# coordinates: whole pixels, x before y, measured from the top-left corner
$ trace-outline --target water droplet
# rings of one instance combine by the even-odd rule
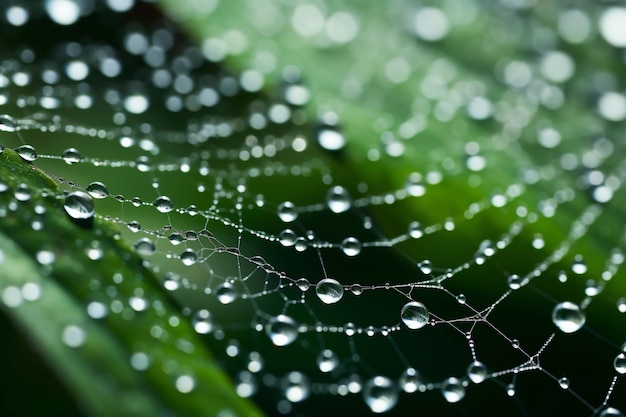
[[[427,260],[426,260],[419,262],[417,265],[423,274],[428,275],[432,273],[432,269],[433,270],[431,261]]]
[[[172,245],[176,246],[184,242],[185,241],[185,237],[181,234],[176,232],[171,234],[168,237],[168,239]]]
[[[617,301],[617,308],[620,313],[626,313],[626,297],[620,297]]]
[[[309,246],[309,245],[306,239],[302,237],[299,237],[296,239],[295,246],[296,251],[301,252],[305,251]]]
[[[267,324],[265,329],[273,344],[277,346],[285,346],[295,341],[298,335],[297,324],[292,318],[285,315],[280,315],[270,319]]]
[[[402,374],[399,380],[400,387],[407,393],[413,393],[417,391],[423,384],[421,376],[414,368],[407,368]]]
[[[408,178],[405,183],[404,188],[408,195],[415,197],[423,196],[427,190],[422,182],[422,178],[420,174],[416,173],[412,173]]]
[[[148,301],[144,298],[138,296],[134,296],[129,298],[129,304],[132,309],[138,312],[145,311],[148,307]]]
[[[67,325],[63,330],[62,335],[62,339],[65,344],[70,347],[75,348],[82,346],[86,340],[86,334],[84,330],[80,327],[75,325]]]
[[[349,237],[344,239],[341,244],[341,248],[345,255],[350,256],[355,256],[359,254],[361,250],[362,246],[360,241],[353,237]]]
[[[45,6],[47,14],[56,23],[62,25],[70,25],[74,23],[79,19],[81,12],[80,3],[75,0],[46,0]]]
[[[482,362],[474,360],[468,367],[467,370],[467,374],[470,380],[475,383],[478,384],[482,382],[486,379],[488,372],[486,366]]]
[[[577,331],[585,324],[586,318],[584,311],[577,305],[571,302],[566,301],[555,306],[552,313],[552,321],[563,333],[572,333]]]
[[[175,384],[177,390],[182,393],[188,393],[192,391],[195,387],[195,380],[192,376],[188,375],[181,375],[176,379]]]
[[[150,365],[150,357],[146,353],[142,352],[136,352],[131,355],[130,361],[131,365],[135,370],[139,371],[143,371],[147,369]]]
[[[237,376],[236,387],[236,391],[239,396],[243,398],[248,398],[255,394],[258,388],[258,384],[256,379],[253,374],[247,371],[241,371]]]
[[[137,253],[144,256],[148,256],[154,254],[155,250],[155,246],[153,242],[151,240],[147,238],[141,238],[134,243],[134,248]]]
[[[327,125],[323,125],[316,131],[316,139],[319,145],[324,149],[331,151],[338,151],[344,148],[347,142],[346,138],[339,130],[336,126]]]
[[[523,283],[523,278],[522,278],[516,274],[512,274],[507,278],[509,288],[512,290],[515,290],[520,289]]]
[[[14,197],[19,201],[20,201],[24,202],[30,200],[31,196],[31,192],[29,188],[26,184],[22,183],[20,184],[19,184],[14,193]]]
[[[283,246],[288,247],[295,245],[297,238],[297,236],[293,230],[289,229],[285,229],[278,234],[279,241]]]
[[[132,221],[128,223],[127,226],[131,232],[136,233],[140,230],[141,230],[141,226],[139,222],[135,221]]]
[[[325,349],[317,356],[317,364],[320,371],[326,373],[333,371],[337,367],[339,363],[339,359],[336,353],[329,349]]]
[[[91,301],[87,306],[87,313],[91,318],[96,319],[101,319],[105,317],[108,313],[107,307],[104,303],[97,301]]]
[[[0,116],[0,131],[8,132],[12,132],[16,131],[18,127],[17,123],[13,117],[5,114],[1,115]]]
[[[344,292],[343,286],[336,280],[331,278],[327,278],[321,280],[316,287],[316,293],[318,297],[323,303],[328,304],[332,304],[336,303],[342,299]]]
[[[172,203],[170,198],[166,196],[161,196],[156,199],[153,204],[159,212],[163,213],[167,213],[172,211],[174,208],[173,203]]]
[[[404,305],[401,311],[401,318],[404,324],[410,329],[419,329],[423,327],[428,323],[429,319],[429,314],[428,310],[425,305],[420,302],[415,301],[411,301]]]
[[[74,148],[69,148],[65,150],[64,150],[62,154],[62,158],[67,164],[71,164],[80,162],[83,157],[82,156],[78,150]]]
[[[36,257],[37,261],[42,265],[49,265],[55,262],[55,256],[54,252],[47,250],[41,250],[37,252]]]
[[[310,287],[310,282],[305,278],[299,278],[296,282],[296,286],[303,292],[307,291]]]
[[[238,293],[235,287],[231,283],[227,282],[223,282],[217,286],[215,291],[218,301],[223,304],[229,304],[236,300]]]
[[[346,211],[350,209],[352,204],[352,200],[347,190],[343,187],[339,186],[335,186],[330,189],[327,194],[326,198],[326,202],[330,210],[334,213],[341,213]]]
[[[194,264],[197,260],[197,256],[195,252],[191,249],[187,249],[181,253],[180,258],[183,264],[187,266],[190,266]]]
[[[350,286],[350,290],[354,295],[358,296],[362,294],[363,292],[363,288],[361,285],[357,284],[354,284]]]
[[[506,392],[509,397],[513,397],[514,396],[516,392],[514,384],[508,384],[506,388]]]
[[[619,373],[620,374],[626,374],[626,355],[625,353],[621,353],[616,356],[613,364],[614,364],[615,371]]]
[[[450,377],[442,383],[442,387],[441,390],[444,397],[449,403],[455,403],[461,400],[465,395],[465,388],[461,380],[454,377]]]
[[[101,199],[105,198],[109,196],[109,192],[107,188],[103,183],[99,182],[92,182],[87,186],[86,190],[90,196],[96,199]]]
[[[408,233],[411,238],[417,239],[423,236],[424,235],[424,231],[422,226],[419,222],[415,221],[414,221],[409,224],[408,229]]]
[[[396,405],[398,398],[397,388],[389,378],[381,376],[377,376],[369,380],[368,380],[363,388],[363,396],[366,403],[371,410],[375,413],[382,413],[390,410]]]
[[[195,331],[200,334],[206,334],[210,333],[213,329],[213,323],[211,315],[209,311],[205,309],[201,309],[195,313],[192,319],[192,325]]]
[[[285,397],[289,401],[294,403],[304,401],[310,394],[310,383],[307,377],[300,372],[294,371],[286,375],[281,381],[281,387]]]
[[[570,385],[570,381],[567,377],[563,377],[558,380],[559,386],[563,389],[568,389]]]
[[[295,221],[298,216],[297,210],[294,204],[289,201],[285,201],[278,206],[277,212],[278,216],[283,222],[287,223]]]
[[[75,191],[70,193],[65,197],[64,206],[65,211],[72,219],[79,220],[85,220],[93,218],[94,214],[94,203],[90,195],[81,191]]]
[[[580,255],[576,255],[572,264],[572,271],[576,274],[581,275],[587,272],[587,266],[582,256]]]
[[[599,415],[599,417],[624,417],[624,414],[619,410],[612,407],[606,407]]]
[[[38,156],[36,151],[34,147],[30,145],[22,145],[16,149],[16,153],[24,160],[30,162],[36,160]]]

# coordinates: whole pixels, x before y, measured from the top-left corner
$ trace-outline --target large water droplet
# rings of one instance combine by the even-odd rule
[[[22,145],[16,149],[16,153],[24,160],[30,162],[36,160],[38,156],[36,151],[34,147],[30,145]]]
[[[201,309],[195,313],[192,319],[192,325],[195,331],[200,334],[206,334],[210,333],[213,329],[213,323],[211,315],[209,311],[205,309]]]
[[[344,292],[343,286],[336,280],[331,278],[327,278],[321,280],[316,287],[316,293],[319,298],[323,303],[328,304],[332,304],[336,303],[342,299]]]
[[[584,311],[577,305],[571,302],[566,301],[555,306],[552,313],[552,321],[563,333],[572,333],[577,331],[585,324],[586,318]]]
[[[80,162],[83,157],[82,156],[78,150],[74,148],[69,148],[65,150],[64,150],[62,154],[62,158],[67,164],[71,164]]]
[[[197,260],[197,254],[191,249],[187,249],[181,253],[180,258],[183,264],[187,266],[190,266],[194,264]]]
[[[75,191],[70,193],[65,197],[64,206],[65,211],[72,219],[79,220],[85,220],[93,218],[94,214],[94,203],[89,194],[81,191]]]
[[[615,357],[614,364],[615,371],[619,373],[620,374],[626,374],[626,354],[624,353],[620,353]]]
[[[425,305],[420,302],[415,301],[411,301],[404,305],[401,311],[401,318],[403,322],[408,328],[413,329],[419,329],[423,327],[428,323],[429,319],[429,314],[428,310]]]
[[[307,377],[300,372],[294,371],[286,375],[281,382],[281,387],[286,399],[291,402],[299,402],[305,400],[310,394],[310,383]]]
[[[144,256],[148,256],[154,254],[155,250],[155,246],[154,244],[150,239],[146,238],[142,238],[138,240],[134,243],[134,245],[135,251],[139,254]]]
[[[599,417],[624,417],[624,414],[619,410],[615,408],[611,407],[606,407],[599,415]]]
[[[421,375],[413,368],[407,368],[402,374],[399,380],[400,386],[406,393],[413,393],[422,387],[423,383]]]
[[[101,199],[105,198],[109,196],[109,192],[107,188],[103,183],[99,182],[93,182],[88,185],[86,189],[89,194],[92,197],[96,199]]]
[[[223,282],[217,286],[215,293],[217,298],[220,303],[225,304],[229,304],[236,300],[238,293],[235,287],[229,282]]]
[[[362,246],[360,241],[353,237],[348,237],[342,241],[341,246],[342,251],[348,256],[355,256],[359,254],[361,250]]]
[[[326,199],[327,204],[330,210],[335,213],[341,213],[346,211],[350,209],[352,202],[351,198],[347,190],[343,187],[339,186],[335,186],[330,189],[327,194]]]
[[[284,315],[280,315],[270,319],[267,324],[265,329],[273,344],[277,346],[285,346],[295,341],[298,335],[297,324],[291,317]]]
[[[287,247],[295,245],[297,237],[297,236],[293,230],[289,229],[285,229],[278,234],[279,241],[283,246]]]
[[[287,223],[292,222],[297,218],[298,214],[297,210],[294,204],[289,201],[285,201],[278,206],[277,211],[278,216],[282,221]]]
[[[481,362],[475,360],[468,366],[467,371],[468,376],[471,381],[477,384],[482,382],[486,379],[487,375],[487,369],[485,365]]]
[[[396,405],[398,398],[397,388],[389,378],[381,376],[377,376],[367,381],[363,389],[363,396],[366,403],[374,413],[382,413],[390,410]]]
[[[170,198],[166,196],[161,196],[156,199],[153,204],[159,212],[163,213],[167,213],[172,211],[174,208],[173,203],[172,203]]]
[[[339,359],[336,353],[329,349],[325,349],[317,356],[317,364],[320,371],[325,373],[333,371],[337,367],[339,363]]]
[[[17,123],[13,117],[5,114],[1,115],[0,116],[0,131],[8,132],[12,132],[16,131],[18,127]]]
[[[447,401],[451,403],[455,403],[461,400],[465,395],[465,388],[461,380],[455,377],[451,377],[444,381],[441,388],[443,396]]]

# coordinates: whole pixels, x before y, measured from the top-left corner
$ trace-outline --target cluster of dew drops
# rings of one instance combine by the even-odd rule
[[[398,324],[382,327],[361,327],[350,323],[340,326],[300,323],[286,312],[277,315],[261,314],[265,322],[253,326],[254,330],[265,333],[273,345],[280,347],[295,344],[304,333],[342,333],[346,335],[387,336],[399,331],[412,331],[450,322],[429,311],[427,300],[418,300],[412,290],[431,287],[445,290],[444,283],[470,268],[484,263],[497,252],[507,248],[525,225],[552,216],[558,206],[573,200],[572,192],[563,191],[545,203],[538,214],[520,206],[517,210],[519,218],[499,240],[482,242],[472,260],[452,268],[436,268],[427,258],[416,262],[416,267],[427,279],[412,283],[368,285],[342,283],[340,279],[325,276],[313,284],[306,278],[279,277],[286,287],[297,287],[305,296],[312,287],[321,304],[328,305],[339,303],[348,293],[359,297],[364,291],[397,290],[408,298],[398,310]],[[414,221],[398,236],[366,241],[350,235],[339,242],[321,241],[312,236],[298,234],[291,225],[307,214],[325,211],[337,215],[378,205],[390,205],[426,195],[428,187],[439,185],[444,174],[435,170],[425,174],[411,173],[400,190],[354,198],[344,186],[331,185],[323,202],[300,207],[288,200],[277,203],[276,216],[286,227],[276,234],[252,230],[246,232],[297,252],[339,250],[348,258],[358,257],[367,248],[393,247],[404,242],[455,229],[455,219],[449,218],[440,223],[427,225]],[[342,395],[361,393],[367,406],[376,413],[389,411],[397,404],[400,391],[411,393],[440,389],[446,401],[453,403],[462,400],[470,383],[478,383],[504,375],[539,369],[534,357],[512,369],[491,372],[475,355],[470,333],[467,338],[474,358],[463,377],[450,377],[439,383],[428,383],[414,367],[408,367],[397,380],[378,374],[363,382],[356,374],[341,383],[314,384],[304,372],[291,371],[278,381],[267,382],[281,389],[286,400],[279,403],[278,409],[287,414],[292,404],[305,401],[314,391]],[[177,93],[166,100],[165,109],[174,112],[188,107],[212,107],[219,99],[217,90],[203,89],[192,104],[182,98],[189,93],[191,80],[181,75],[172,81],[172,75],[159,69],[163,55],[162,45],[148,46],[145,36],[132,32],[125,39],[129,54],[143,55],[147,65],[154,68],[153,84],[173,84]],[[561,333],[576,333],[586,324],[585,309],[613,276],[624,259],[616,250],[607,262],[601,281],[590,280],[585,289],[586,298],[580,303],[560,301],[552,309],[552,322]],[[557,249],[525,275],[508,274],[508,291],[491,308],[538,277],[552,265],[561,261],[601,214],[596,205],[587,208],[571,227],[568,236]],[[79,223],[97,217],[94,200],[112,198],[105,183],[95,181],[86,186],[63,194],[63,207],[68,216]],[[449,29],[448,17],[438,8],[424,8],[415,13],[415,35],[425,41],[437,41],[445,37]],[[287,103],[273,105],[266,116],[251,117],[248,121],[261,127],[268,123],[283,123],[292,117],[289,105],[300,106],[308,103],[310,92],[302,85],[295,82],[285,94]],[[320,148],[332,152],[343,149],[348,141],[339,128],[337,113],[327,112],[321,116],[315,139]],[[537,182],[536,173],[528,173],[527,184],[513,184],[505,191],[468,206],[464,219],[470,219],[489,207],[502,208],[523,194],[525,186]],[[596,203],[609,203],[624,177],[624,172],[608,177],[598,170],[590,170],[586,178]],[[210,216],[226,225],[234,226],[230,220],[195,208],[177,209],[169,196],[160,196],[152,201],[118,199],[133,206],[152,205],[159,213]],[[542,61],[543,75],[555,83],[566,81],[574,70],[572,58],[562,52],[551,52]],[[626,16],[626,8],[608,8],[602,17],[600,29],[606,41],[617,47],[626,47],[626,39],[615,23]],[[71,25],[80,18],[81,10],[73,0],[48,0],[44,4],[49,17],[59,25]],[[237,374],[237,392],[244,397],[254,396],[257,384],[255,374],[263,369],[261,354],[252,350],[246,370]],[[626,120],[626,97],[611,91],[603,93],[598,102],[598,112],[605,119],[615,121]],[[60,155],[38,155],[34,146],[24,144],[15,149],[25,161],[34,162],[39,157],[60,159],[69,164],[90,163],[97,165],[104,161],[85,159],[77,149],[69,148]],[[128,115],[142,114],[154,105],[146,95],[132,94],[122,100],[123,111],[114,114],[116,125],[123,125]],[[39,298],[41,289],[30,285],[21,289],[10,287],[2,292],[2,300],[8,307]],[[28,129],[49,129],[50,125],[32,120],[17,120],[9,115],[1,115],[0,131],[27,134]],[[571,11],[563,14],[562,36],[576,44],[582,32],[568,29],[575,22],[584,29],[590,20],[581,12]],[[465,147],[467,170],[473,173],[484,171],[487,163],[478,144],[470,141]],[[219,333],[209,309],[191,312],[193,328],[200,334]],[[239,298],[253,298],[238,293],[237,286],[225,278],[213,291],[221,304],[231,304]],[[480,120],[491,116],[493,103],[483,97],[475,97],[466,105],[469,117]],[[341,359],[331,348],[320,349],[316,362],[320,372],[327,374],[337,370]],[[73,349],[82,346],[88,336],[78,325],[69,325],[61,332],[64,343]],[[249,92],[259,91],[264,83],[260,72],[251,70],[243,73],[237,87]],[[13,5],[5,9],[5,19],[14,26],[26,25],[30,17],[27,7]],[[349,43],[358,30],[354,17],[345,13],[333,17],[351,29],[334,35],[337,42]],[[140,171],[189,170],[185,162],[153,166],[141,158],[129,164]],[[556,130],[547,127],[538,132],[537,142],[546,149],[556,148],[563,140]],[[242,160],[272,156],[278,151],[276,147],[255,145],[236,154]],[[84,80],[91,69],[85,62],[74,60],[66,66],[67,77],[75,81]],[[390,82],[400,83],[409,75],[404,75],[406,62],[399,59],[388,64],[386,72]],[[101,60],[99,69],[106,77],[117,77],[121,71],[121,63],[112,57]],[[306,16],[324,20],[314,5],[300,5],[293,12],[294,25]],[[526,69],[522,62],[507,66],[508,84],[522,83]],[[196,250],[187,249],[175,255],[185,267],[202,262]],[[140,142],[125,136],[119,141],[122,147],[137,146],[158,156],[155,143]],[[210,60],[223,55],[224,45],[213,40],[205,43],[203,53]],[[135,251],[143,255],[155,254],[155,244],[149,237],[134,242]],[[619,376],[626,373],[626,343],[614,359],[614,369]],[[0,74],[2,84],[28,85],[28,73],[16,72],[11,79]],[[388,156],[400,156],[405,145],[382,139]],[[180,392],[193,391],[194,379],[186,374],[175,381]],[[134,1],[108,0],[109,7],[119,13],[132,8]],[[571,269],[573,275],[583,275],[588,271],[583,258],[577,254]],[[42,96],[38,104],[48,112],[62,106],[55,98]],[[290,140],[288,148],[302,153],[308,145],[307,139],[299,136]],[[88,109],[92,104],[92,97],[80,93],[74,100],[74,107]],[[599,141],[595,150],[597,160],[611,155],[609,143]],[[15,200],[26,201],[31,197],[28,187],[23,185],[14,190]],[[181,280],[173,274],[164,280],[165,289],[179,289]],[[90,304],[88,308],[91,317],[104,317],[106,306]],[[623,415],[605,403],[597,410],[602,417]],[[175,230],[167,238],[172,245],[182,244],[187,238]],[[115,136],[116,132],[83,129],[86,136]],[[133,355],[131,362],[136,369],[147,367],[146,357]],[[268,273],[277,273],[262,260],[245,258]],[[225,353],[232,357],[239,355],[238,344],[229,344]],[[43,250],[36,258],[42,265],[54,262]],[[126,223],[132,233],[145,231],[136,221]],[[459,304],[470,307],[464,294],[451,294]],[[558,169],[568,170],[572,158],[561,158]],[[382,157],[377,150],[370,150],[366,157],[373,162]],[[532,246],[541,250],[546,242],[537,234]],[[618,311],[626,314],[626,297],[618,300]],[[569,379],[555,378],[562,389],[569,389]],[[229,126],[216,126],[217,134],[229,135]],[[222,93],[234,88],[230,77],[222,87]],[[515,384],[507,384],[505,393],[515,396]],[[47,72],[42,77],[53,81],[58,74]],[[316,35],[299,28],[300,36],[309,37]],[[365,218],[364,229],[372,229],[371,219]],[[509,339],[513,348],[519,349],[519,340]],[[260,208],[267,203],[257,197],[255,204]],[[568,280],[564,271],[558,278],[562,283]],[[72,132],[81,131],[81,127],[69,126]],[[0,182],[0,192],[9,190]],[[327,177],[324,182],[329,185],[333,182]],[[273,292],[281,292],[282,283]]]

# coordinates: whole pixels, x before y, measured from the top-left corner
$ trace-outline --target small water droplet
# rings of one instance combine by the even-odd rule
[[[280,242],[282,246],[289,247],[295,245],[297,238],[297,236],[293,230],[289,229],[284,229],[284,230],[280,232],[278,237]]]
[[[302,237],[298,237],[296,240],[294,247],[295,247],[296,251],[301,252],[305,251],[309,246],[309,244],[306,239]]]
[[[345,255],[350,256],[354,256],[358,255],[361,251],[362,246],[360,241],[353,237],[349,237],[344,239],[341,244],[341,248]]]
[[[382,413],[391,410],[396,405],[398,398],[397,388],[389,378],[381,376],[377,376],[369,380],[368,380],[363,388],[363,397],[366,403],[371,410],[376,413]]]
[[[155,246],[153,242],[151,240],[147,238],[141,238],[134,243],[134,248],[137,253],[144,256],[148,256],[154,254],[155,250]]]
[[[461,380],[454,377],[450,377],[442,383],[441,391],[445,399],[450,403],[455,403],[461,400],[465,395],[465,388]]]
[[[611,407],[606,407],[599,415],[599,417],[624,417],[624,414],[619,410],[615,408]]]
[[[575,274],[580,275],[581,275],[587,272],[587,266],[584,260],[584,258],[580,255],[576,255],[572,264],[572,270]]]
[[[24,202],[30,200],[31,196],[31,192],[29,188],[26,184],[22,183],[20,184],[19,184],[14,193],[14,197],[19,201],[20,201]]]
[[[294,370],[281,379],[281,388],[286,399],[292,403],[304,401],[310,394],[310,383],[307,377],[303,374]]]
[[[507,279],[509,288],[512,290],[516,290],[520,288],[521,288],[523,282],[523,278],[522,278],[516,274],[511,274]]]
[[[16,149],[16,153],[24,160],[30,162],[36,160],[38,156],[36,151],[34,147],[30,145],[22,145]]]
[[[336,126],[324,124],[317,130],[316,135],[316,139],[318,143],[323,149],[331,151],[338,151],[344,148],[347,142],[345,137]]]
[[[67,164],[71,164],[80,162],[81,161],[83,157],[82,156],[78,150],[74,148],[69,148],[65,150],[64,150],[62,154],[62,158]]]
[[[401,311],[400,315],[403,323],[410,329],[419,329],[423,327],[428,323],[429,319],[429,314],[428,310],[425,305],[420,302],[414,301],[410,301],[404,305]]]
[[[468,366],[467,370],[467,374],[470,380],[475,383],[478,384],[482,382],[486,379],[488,373],[486,366],[482,362],[475,360]]]
[[[399,382],[401,388],[407,393],[413,393],[417,391],[423,384],[421,376],[414,368],[407,368],[400,377]]]
[[[87,306],[87,313],[91,318],[96,319],[101,319],[107,316],[108,312],[107,306],[103,303],[98,301],[91,301]]]
[[[408,229],[408,233],[411,238],[416,239],[420,238],[424,235],[424,231],[422,226],[419,222],[415,221],[414,221],[409,224]]]
[[[101,199],[105,198],[109,196],[109,192],[107,188],[103,183],[99,182],[92,182],[87,186],[86,190],[90,196],[96,199]]]
[[[320,371],[326,373],[333,371],[337,367],[339,363],[339,359],[336,353],[329,349],[325,349],[317,356],[317,364]]]
[[[620,297],[617,301],[617,308],[620,313],[626,313],[626,297]]]
[[[625,353],[621,353],[616,356],[613,364],[616,372],[620,374],[626,374],[626,355]]]
[[[195,331],[200,334],[206,334],[210,333],[213,329],[213,322],[212,317],[209,311],[205,309],[201,309],[195,313],[192,319],[192,325]]]
[[[310,287],[310,282],[305,278],[299,278],[295,283],[298,288],[303,292],[307,291]]]
[[[265,329],[273,344],[277,346],[285,346],[295,341],[298,335],[297,324],[291,317],[284,315],[280,315],[270,319],[267,324]]]
[[[12,132],[16,131],[18,127],[17,123],[13,117],[6,114],[2,114],[4,115],[0,115],[0,131],[8,132]]]
[[[516,392],[514,384],[508,384],[506,388],[506,392],[508,396],[512,397],[514,396]]]
[[[350,286],[350,290],[354,295],[358,296],[362,294],[363,292],[363,288],[361,285],[357,284],[354,284]]]
[[[297,210],[294,204],[289,201],[285,201],[278,206],[277,211],[278,216],[283,222],[287,223],[295,221],[298,216]]]
[[[417,264],[418,268],[420,269],[423,274],[428,275],[432,273],[433,267],[432,269],[432,264],[430,260],[423,260]]]
[[[552,321],[563,333],[573,333],[577,331],[585,324],[586,318],[584,311],[577,305],[571,302],[567,301],[555,306],[552,313]]]
[[[330,210],[334,213],[341,213],[346,211],[350,209],[352,204],[352,200],[347,190],[343,187],[339,186],[335,186],[330,189],[327,194],[326,198],[326,202]]]
[[[62,335],[62,339],[65,344],[70,347],[75,348],[82,346],[86,340],[86,334],[84,330],[80,327],[75,325],[67,325],[63,330]]]
[[[316,287],[316,293],[318,297],[323,303],[328,304],[332,304],[336,303],[342,299],[344,292],[343,286],[336,280],[331,278],[327,278],[321,280]]]
[[[141,226],[139,222],[136,221],[132,221],[127,224],[128,229],[132,232],[135,233],[136,233],[141,230]]]
[[[405,183],[404,188],[408,195],[415,197],[423,196],[427,190],[422,182],[422,178],[420,174],[414,172],[414,173],[410,174],[408,178]]]
[[[217,286],[215,291],[218,301],[223,304],[229,304],[236,300],[238,293],[235,287],[231,283],[227,282],[223,282]]]
[[[159,212],[163,213],[167,213],[172,211],[174,208],[173,203],[172,203],[170,198],[166,196],[161,196],[156,199],[153,204]]]
[[[130,361],[131,365],[135,370],[139,371],[143,371],[147,369],[150,365],[150,357],[146,353],[142,352],[136,352],[131,355]]]
[[[55,256],[54,252],[47,250],[41,250],[37,252],[36,257],[37,261],[42,265],[49,265],[55,262]]]
[[[563,389],[568,389],[570,385],[570,381],[567,377],[563,377],[558,380],[559,386]]]
[[[176,379],[175,384],[177,390],[182,393],[188,393],[192,391],[195,387],[195,379],[190,375],[181,375]]]
[[[185,241],[185,237],[182,234],[174,232],[168,236],[168,239],[172,245],[176,246],[184,242]]]
[[[90,195],[81,191],[75,191],[70,193],[65,197],[64,206],[65,211],[72,219],[79,220],[85,220],[93,218],[95,213],[94,208],[94,203]]]
[[[180,258],[182,262],[185,266],[190,266],[196,263],[197,259],[197,256],[195,252],[191,249],[187,249],[181,253]]]

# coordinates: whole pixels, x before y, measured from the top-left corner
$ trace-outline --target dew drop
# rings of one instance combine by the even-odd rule
[[[334,126],[328,125],[324,125],[319,128],[316,134],[316,139],[319,145],[324,149],[331,151],[338,151],[344,148],[347,142],[345,136]]]
[[[358,255],[361,251],[362,246],[361,242],[357,239],[353,237],[349,237],[344,239],[341,244],[341,248],[345,255],[350,256],[354,256]]]
[[[95,212],[94,209],[94,203],[90,195],[81,191],[75,191],[70,193],[65,197],[64,208],[67,214],[74,220],[85,220],[93,218]]]
[[[620,313],[626,313],[626,297],[620,297],[617,301],[617,308]]]
[[[8,132],[12,132],[16,131],[18,127],[17,123],[14,118],[8,115],[4,114],[0,116],[0,131]]]
[[[36,151],[34,147],[30,145],[22,145],[16,149],[16,153],[24,160],[30,162],[36,160],[38,156]]]
[[[161,196],[156,199],[153,204],[159,212],[163,213],[167,213],[172,211],[174,208],[173,203],[172,203],[170,198],[166,196]]]
[[[212,317],[209,311],[205,309],[201,309],[195,313],[192,319],[192,325],[195,331],[199,334],[206,334],[210,333],[213,329],[213,324]]]
[[[407,368],[400,377],[399,382],[400,387],[404,392],[409,393],[413,393],[417,391],[423,384],[421,376],[414,368]]]
[[[310,383],[307,377],[300,372],[294,371],[286,375],[281,381],[281,388],[284,395],[287,400],[293,403],[300,402],[308,398],[310,394]]]
[[[132,232],[135,233],[137,233],[140,229],[141,231],[141,226],[139,222],[135,221],[132,221],[127,224],[128,229]]]
[[[350,286],[350,290],[354,295],[358,296],[362,294],[363,292],[363,288],[361,285],[357,284],[354,284]]]
[[[461,380],[455,377],[451,377],[443,382],[441,390],[444,397],[449,403],[455,403],[461,400],[465,395],[465,388]]]
[[[613,364],[616,372],[620,374],[626,374],[626,355],[625,353],[621,353],[616,356]]]
[[[295,221],[298,216],[297,210],[294,204],[289,201],[285,201],[278,206],[277,211],[278,216],[283,222],[287,223]]]
[[[265,329],[267,334],[274,345],[279,346],[285,346],[295,341],[298,335],[297,323],[291,317],[284,315],[280,315],[270,319],[267,324]]]
[[[426,260],[419,262],[417,265],[421,272],[426,275],[430,275],[433,271],[432,264],[430,260]]]
[[[86,190],[90,196],[96,199],[101,199],[105,198],[109,196],[109,192],[107,188],[103,183],[99,182],[92,182],[87,186]]]
[[[326,198],[326,202],[330,210],[334,213],[341,213],[346,211],[350,209],[352,204],[352,200],[347,190],[343,187],[339,186],[335,186],[330,189],[327,194]]]
[[[235,287],[231,283],[227,282],[223,282],[217,286],[215,293],[217,298],[220,303],[225,304],[229,304],[236,300],[238,293]]]
[[[62,335],[62,339],[65,344],[70,347],[75,348],[82,346],[86,340],[86,334],[84,330],[80,327],[75,325],[67,325],[63,330]]]
[[[578,275],[581,275],[586,273],[588,268],[582,256],[580,255],[576,255],[572,264],[571,268],[574,273]]]
[[[566,390],[564,389],[568,389],[570,385],[570,381],[567,377],[563,377],[558,380],[558,381],[560,388]]]
[[[134,243],[134,248],[137,253],[144,256],[148,256],[154,254],[155,250],[155,246],[153,242],[151,240],[147,238],[141,238]]]
[[[317,365],[320,371],[324,373],[327,373],[335,370],[339,363],[339,359],[336,353],[329,349],[325,349],[317,356]]]
[[[301,252],[305,251],[309,246],[309,245],[306,239],[302,237],[298,237],[296,240],[295,245],[294,244],[296,251]]]
[[[192,376],[188,375],[181,375],[176,379],[175,384],[177,390],[182,393],[188,393],[192,391],[195,387],[195,380]]]
[[[150,357],[146,353],[142,352],[136,352],[131,355],[130,361],[131,365],[135,370],[139,371],[143,371],[147,369],[150,365]]]
[[[168,236],[168,239],[172,245],[176,246],[184,242],[185,241],[185,237],[182,234],[178,233],[173,233]]]
[[[310,282],[305,278],[299,278],[295,283],[298,288],[299,289],[303,292],[307,291],[310,287]]]
[[[516,290],[520,288],[521,288],[523,282],[523,278],[522,278],[516,274],[511,274],[507,279],[508,285],[511,290]]]
[[[62,25],[70,25],[74,23],[79,19],[81,12],[79,4],[76,0],[47,0],[45,4],[46,11],[51,19],[56,23]]]
[[[42,265],[49,265],[55,262],[55,256],[54,252],[47,250],[41,250],[36,253],[36,258],[38,262]]]
[[[328,304],[332,304],[336,303],[342,299],[344,292],[343,286],[336,280],[331,278],[327,278],[321,280],[316,287],[316,293],[318,297],[323,303]]]
[[[19,201],[24,202],[30,200],[30,199],[32,195],[30,190],[26,184],[22,183],[17,186],[17,187],[14,193],[14,197]]]
[[[420,302],[415,301],[411,301],[404,305],[401,311],[401,318],[403,323],[410,329],[419,329],[423,327],[428,323],[429,319],[429,314],[428,310],[425,305]]]
[[[286,247],[294,246],[296,242],[297,238],[297,236],[293,230],[289,229],[286,229],[280,232],[278,237],[281,244],[282,245]]]
[[[414,221],[409,224],[408,231],[409,236],[414,239],[418,239],[424,235],[424,231],[422,226],[419,222],[415,221]]]
[[[418,173],[412,173],[408,178],[405,183],[404,187],[409,196],[418,197],[424,195],[426,191],[426,189],[422,182],[421,177]]]
[[[108,313],[107,307],[104,303],[97,301],[91,301],[87,306],[87,313],[91,318],[96,319],[101,319],[105,317]]]
[[[514,384],[508,384],[506,388],[506,394],[510,397],[516,396],[515,395],[516,392]]]
[[[599,417],[624,417],[624,414],[619,410],[615,408],[611,407],[606,407],[608,408],[603,409],[601,413],[600,412]]]
[[[71,164],[80,162],[83,157],[82,156],[78,150],[74,148],[68,148],[62,152],[62,158],[67,164]]]
[[[389,378],[381,376],[377,376],[369,380],[368,380],[363,388],[363,398],[370,409],[375,413],[381,413],[389,411],[396,405],[398,398],[397,388]]]
[[[486,379],[487,375],[487,368],[482,362],[478,361],[474,361],[467,367],[467,374],[470,380],[474,383],[478,384],[482,382]]]
[[[552,313],[552,321],[563,333],[573,333],[577,331],[585,324],[586,318],[584,311],[577,305],[571,302],[567,301],[555,306]]]
[[[194,264],[197,260],[197,256],[195,252],[191,249],[187,249],[181,253],[180,258],[182,262],[185,266],[190,266]]]

